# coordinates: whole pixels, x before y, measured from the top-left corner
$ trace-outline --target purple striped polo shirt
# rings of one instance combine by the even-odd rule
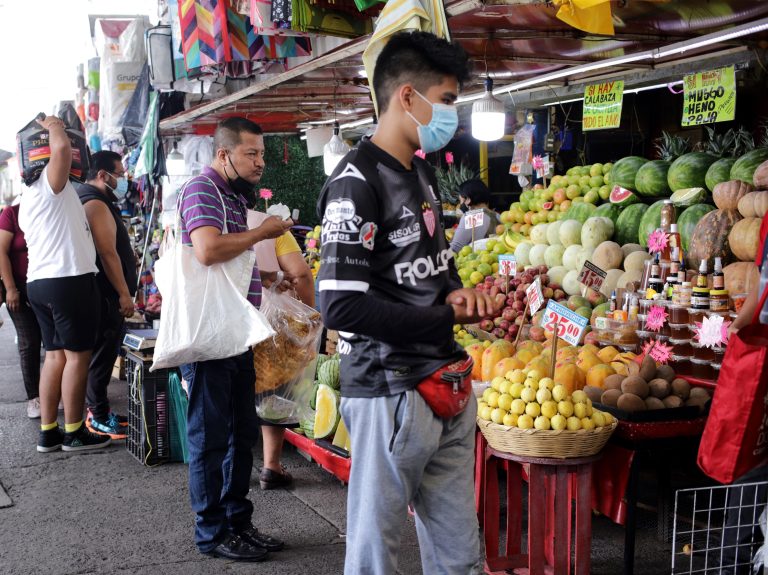
[[[206,167],[201,174],[188,181],[180,195],[178,207],[181,216],[182,242],[188,246],[192,246],[189,233],[198,228],[208,226],[223,231],[224,213],[221,199],[223,197],[226,212],[227,232],[236,233],[248,231],[246,201],[228,185],[214,169]],[[261,302],[262,286],[258,266],[254,265],[247,300],[258,308]],[[212,183],[216,185],[221,193],[221,198]]]

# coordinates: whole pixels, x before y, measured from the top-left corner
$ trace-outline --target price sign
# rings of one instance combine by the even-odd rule
[[[581,340],[584,331],[588,323],[588,320],[565,307],[550,300],[547,305],[546,310],[542,319],[542,327],[548,332],[555,334],[560,338],[572,345],[578,345]]]
[[[484,210],[474,210],[467,212],[464,216],[464,225],[465,229],[472,229],[480,227],[484,225]]]
[[[616,128],[620,127],[624,81],[607,81],[602,83],[586,86],[584,94],[582,127],[584,131],[601,129]]]
[[[735,70],[733,65],[727,67],[685,76],[684,81],[684,100],[681,126],[701,125],[717,122],[730,121],[735,118],[736,93],[735,84]]]
[[[544,299],[541,287],[540,279],[537,277],[535,281],[526,289],[526,293],[528,300],[528,305],[531,314],[535,314],[540,309]]]
[[[580,273],[578,280],[581,283],[595,291],[599,291],[607,274],[607,273],[589,261],[586,261]]]
[[[515,256],[510,254],[501,254],[498,259],[499,267],[499,274],[506,276],[512,276],[516,275],[517,271],[517,265]]]

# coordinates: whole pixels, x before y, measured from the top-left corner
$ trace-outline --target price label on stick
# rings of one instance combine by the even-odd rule
[[[578,281],[587,287],[599,292],[607,273],[589,261],[586,261],[578,277]]]
[[[578,345],[581,339],[588,322],[588,320],[565,307],[550,300],[547,305],[546,310],[542,319],[542,326],[544,330],[557,336],[572,345]]]
[[[517,271],[517,265],[515,256],[510,254],[503,254],[499,256],[498,260],[499,268],[499,274],[505,276],[512,276],[516,275]]]
[[[484,210],[474,210],[467,212],[464,216],[464,225],[465,229],[472,229],[480,227],[484,225]]]
[[[533,283],[526,289],[526,293],[528,300],[528,305],[531,315],[535,314],[540,309],[544,299],[541,287],[540,279],[538,276]]]

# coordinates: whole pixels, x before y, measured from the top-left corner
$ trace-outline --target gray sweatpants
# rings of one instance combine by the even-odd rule
[[[412,503],[415,510],[423,573],[430,575],[473,575],[481,572],[478,523],[474,505],[474,445],[477,404],[473,398],[463,413],[449,421],[436,417],[417,391],[413,390],[392,396],[375,398],[341,398],[342,416],[349,431],[353,453],[348,495],[345,575],[391,575],[395,573],[402,529],[406,520],[408,504]]]

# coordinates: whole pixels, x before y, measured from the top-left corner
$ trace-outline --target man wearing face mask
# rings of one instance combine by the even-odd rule
[[[495,312],[500,304],[475,290],[463,289],[444,234],[434,169],[413,154],[419,149],[431,154],[449,143],[459,125],[455,104],[461,83],[468,78],[468,58],[461,48],[426,32],[394,34],[377,59],[372,79],[380,115],[376,133],[343,158],[321,192],[318,211],[323,220],[319,292],[324,324],[340,333],[342,414],[354,448],[348,494],[345,575],[389,575],[396,572],[400,539],[409,503],[414,508],[424,574],[463,575],[479,573],[480,558],[478,524],[474,506],[473,462],[477,403],[470,393],[465,404],[437,415],[422,384],[444,368],[462,361],[461,388],[466,391],[466,355],[453,339],[453,323],[472,323]]]
[[[128,190],[128,183],[120,155],[110,151],[101,151],[92,155],[86,183],[76,188],[92,232],[97,254],[98,281],[101,292],[101,319],[96,344],[89,367],[86,392],[86,402],[89,412],[86,423],[91,431],[118,439],[124,439],[126,435],[127,418],[111,411],[107,391],[112,371],[124,333],[124,320],[134,314],[133,298],[137,287],[137,271],[136,260],[130,240],[116,204],[125,197]]]

